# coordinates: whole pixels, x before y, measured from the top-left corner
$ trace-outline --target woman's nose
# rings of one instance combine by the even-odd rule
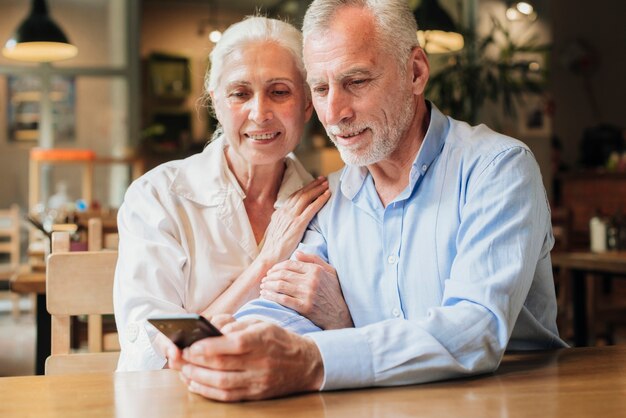
[[[260,125],[272,119],[273,117],[273,113],[271,104],[267,98],[262,95],[255,95],[254,99],[251,102],[251,106],[248,119]]]

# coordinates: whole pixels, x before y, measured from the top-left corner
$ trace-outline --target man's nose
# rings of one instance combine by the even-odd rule
[[[325,113],[327,125],[335,125],[343,121],[350,119],[353,115],[350,99],[347,94],[339,89],[330,88],[328,92],[326,105],[326,111]]]
[[[248,119],[260,125],[274,118],[271,104],[267,97],[260,94],[256,94],[250,104],[250,110],[249,114]]]

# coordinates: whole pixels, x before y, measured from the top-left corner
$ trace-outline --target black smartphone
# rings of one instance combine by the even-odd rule
[[[172,341],[177,346],[181,349],[189,346],[198,340],[210,337],[222,335],[220,331],[203,316],[196,314],[178,314],[174,315],[167,315],[148,318],[147,320]]]

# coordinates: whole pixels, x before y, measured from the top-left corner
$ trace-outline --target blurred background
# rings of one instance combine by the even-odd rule
[[[57,224],[76,224],[75,234],[85,233],[78,214],[85,211],[113,220],[129,181],[156,165],[201,151],[215,128],[215,121],[201,99],[210,50],[228,25],[256,12],[288,20],[299,28],[309,0],[0,0],[0,41],[6,50],[33,9],[44,10],[70,43],[64,59],[0,55],[0,210],[0,231],[7,230],[0,242],[18,242],[0,249],[0,260],[7,266],[0,277],[6,283],[18,270],[46,252],[35,245]],[[532,0],[525,2],[502,0],[408,0],[423,31],[417,34],[431,59],[431,78],[426,95],[444,112],[474,124],[485,123],[496,130],[526,142],[536,156],[553,210],[557,247],[563,251],[590,247],[590,220],[596,216],[604,225],[601,252],[626,250],[626,221],[621,211],[626,203],[626,154],[624,147],[626,120],[626,27],[622,21],[626,13],[626,1]],[[5,297],[0,302],[0,356],[12,350],[27,363],[0,358],[0,374],[27,373],[32,367],[32,341],[34,337],[33,300],[26,296]],[[296,153],[313,174],[327,174],[342,167],[342,162],[318,121],[313,118]],[[607,286],[611,293],[619,293],[619,284]],[[608,344],[620,337],[602,335]],[[18,219],[17,229],[11,226],[11,219]],[[609,240],[610,227],[617,238]],[[9,341],[8,335],[20,336]]]

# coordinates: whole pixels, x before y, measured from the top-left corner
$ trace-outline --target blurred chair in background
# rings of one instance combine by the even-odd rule
[[[8,209],[0,210],[0,254],[8,254],[8,261],[0,264],[0,290],[9,290],[9,282],[12,276],[18,271],[20,264],[20,210],[18,204],[14,204]],[[11,292],[10,296],[12,301],[12,311],[14,318],[20,315],[20,308],[19,303],[20,299],[19,295]]]

